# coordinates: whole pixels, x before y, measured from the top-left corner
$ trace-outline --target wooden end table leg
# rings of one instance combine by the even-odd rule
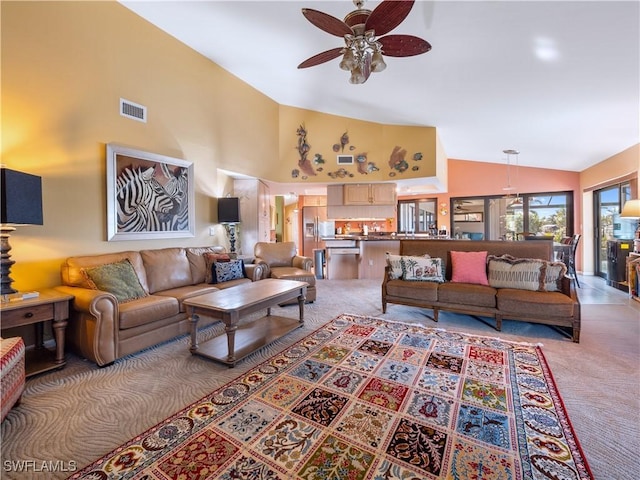
[[[65,320],[54,320],[52,323],[53,331],[55,339],[56,346],[55,357],[55,364],[65,364],[65,330],[68,322]]]
[[[190,331],[191,337],[191,342],[190,351],[193,355],[198,351],[197,335],[197,325],[199,320],[199,316],[195,313],[195,309],[191,308],[190,322],[191,332]]]

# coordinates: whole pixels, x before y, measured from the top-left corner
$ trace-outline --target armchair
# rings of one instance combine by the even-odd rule
[[[271,278],[303,281],[308,284],[307,290],[306,301],[311,302],[315,301],[316,297],[316,280],[312,270],[312,258],[297,255],[297,249],[294,242],[282,242],[276,243],[258,242],[254,248],[254,254],[255,258],[254,263],[262,266],[263,274],[263,278]]]

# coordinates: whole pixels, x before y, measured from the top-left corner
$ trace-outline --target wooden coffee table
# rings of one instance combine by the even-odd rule
[[[187,299],[182,302],[188,308],[191,322],[191,353],[221,362],[231,367],[248,355],[280,338],[304,324],[304,306],[307,283],[293,280],[265,279],[255,282],[247,283]],[[225,333],[198,345],[197,338],[197,326],[200,314],[222,321],[225,325]],[[271,307],[291,300],[297,298],[299,306],[299,319],[271,315]],[[239,321],[246,315],[266,308],[267,315],[239,326]]]

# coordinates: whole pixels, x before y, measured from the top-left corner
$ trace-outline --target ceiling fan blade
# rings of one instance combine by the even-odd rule
[[[385,0],[375,8],[369,16],[365,24],[365,31],[374,30],[376,36],[384,35],[395,28],[407,17],[413,6],[415,0]]]
[[[324,31],[335,36],[342,37],[347,34],[353,34],[352,29],[345,23],[341,20],[337,18],[322,12],[313,9],[303,8],[302,11],[303,15],[314,25]]]
[[[404,57],[417,55],[428,52],[431,49],[431,45],[426,41],[418,37],[410,35],[390,35],[377,39],[382,45],[382,52],[384,56],[399,57]]]
[[[306,68],[318,65],[326,62],[338,57],[342,55],[343,47],[338,47],[340,48],[336,48],[322,52],[311,57],[301,63],[297,68],[299,69]]]

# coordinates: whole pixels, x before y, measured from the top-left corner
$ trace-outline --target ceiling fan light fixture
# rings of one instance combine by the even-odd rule
[[[353,84],[361,84],[365,83],[366,79],[366,78],[362,71],[361,67],[358,65],[352,69],[351,72],[350,83]]]
[[[344,54],[342,60],[339,65],[342,70],[351,71],[357,64],[353,52],[350,48],[345,48]]]
[[[387,66],[379,49],[374,51],[372,56],[371,67],[371,72],[381,72],[385,70]]]

